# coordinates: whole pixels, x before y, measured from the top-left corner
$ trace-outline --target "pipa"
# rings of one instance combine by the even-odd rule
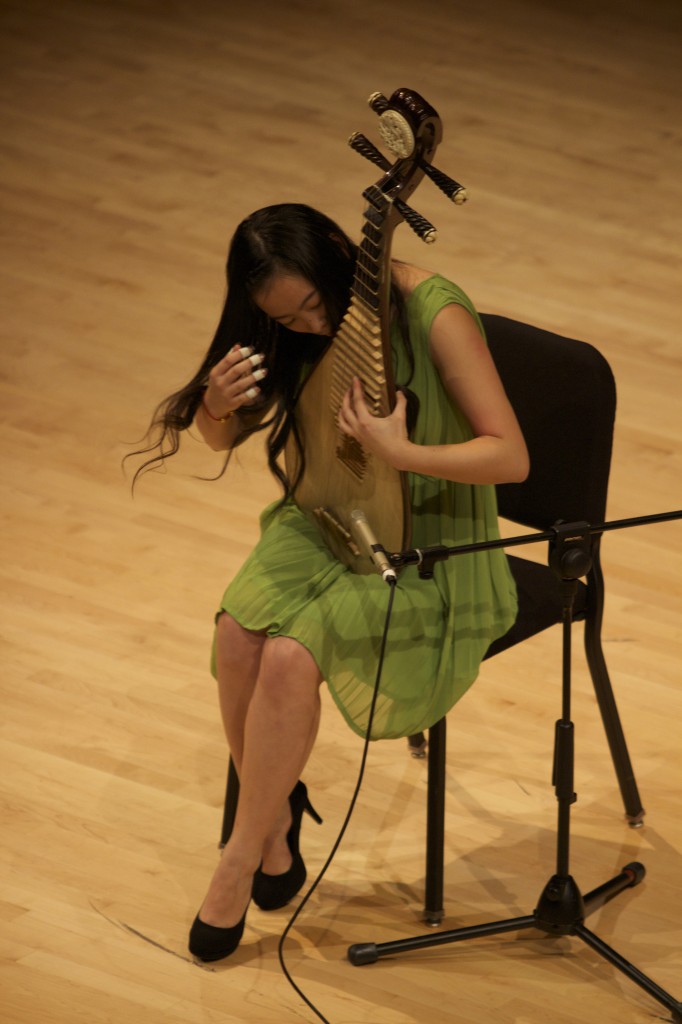
[[[393,377],[389,328],[391,275],[390,256],[392,236],[396,226],[405,220],[426,243],[435,241],[435,228],[406,203],[426,173],[453,202],[460,203],[467,197],[464,188],[431,165],[442,134],[441,122],[435,110],[414,91],[402,87],[388,99],[377,92],[370,97],[369,104],[379,116],[379,133],[394,159],[391,163],[363,134],[355,133],[348,141],[353,148],[382,169],[382,177],[363,192],[366,205],[349,307],[333,340],[311,372],[299,396],[294,414],[304,451],[304,469],[293,494],[297,504],[316,523],[332,553],[355,572],[367,574],[376,571],[353,537],[351,514],[355,509],[364,513],[378,540],[389,553],[408,547],[410,540],[410,509],[406,475],[383,462],[338,429],[338,410],[354,376],[359,376],[371,414],[382,417],[389,415],[395,404],[396,387]],[[285,450],[285,462],[289,479],[295,479],[301,459],[291,436]]]

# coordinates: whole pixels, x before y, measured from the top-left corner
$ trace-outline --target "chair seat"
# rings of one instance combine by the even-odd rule
[[[563,615],[563,608],[560,584],[553,571],[547,566],[523,558],[508,556],[509,564],[516,583],[519,604],[517,618],[507,633],[493,642],[486,653],[485,658],[489,658],[562,621]],[[573,607],[573,621],[579,621],[585,618],[587,608],[588,588],[583,582],[579,581]]]

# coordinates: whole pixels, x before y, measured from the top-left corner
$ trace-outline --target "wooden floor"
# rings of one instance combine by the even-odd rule
[[[316,1019],[280,973],[275,947],[288,916],[250,911],[243,946],[227,964],[203,970],[187,958],[185,937],[215,860],[226,759],[208,667],[212,615],[220,594],[256,537],[258,511],[274,492],[256,447],[217,484],[196,479],[217,472],[217,458],[192,439],[168,474],[147,476],[133,500],[119,464],[128,443],[138,439],[156,402],[192,374],[220,313],[226,243],[238,219],[270,201],[301,200],[323,208],[353,233],[360,226],[361,191],[377,176],[345,143],[356,128],[377,137],[366,96],[405,85],[420,90],[442,115],[446,134],[436,163],[470,187],[471,203],[455,209],[426,183],[413,202],[440,229],[439,243],[428,251],[401,228],[395,254],[436,268],[462,284],[479,306],[591,341],[605,353],[617,375],[619,406],[609,508],[610,519],[679,509],[682,474],[682,8],[677,0],[577,0],[569,5],[533,0],[344,0],[193,0],[1,0],[2,306],[1,390],[2,440],[2,769],[0,774],[2,1019],[9,1024],[275,1024]],[[576,939],[551,940],[531,931],[420,952],[357,970],[344,958],[347,945],[421,933],[425,767],[393,742],[373,745],[358,810],[337,859],[286,943],[294,978],[332,1024],[546,1024],[640,1022],[670,1019],[664,1008]],[[636,858],[646,863],[647,879],[590,918],[590,928],[682,1000],[682,633],[682,526],[680,522],[611,533],[603,541],[608,595],[604,645],[647,814],[642,831],[627,827],[579,643],[574,667],[578,800],[573,813],[572,872],[585,892]],[[476,686],[450,717],[446,857],[447,928],[530,913],[554,866],[556,802],[550,780],[553,723],[559,712],[559,634],[553,631],[486,665]],[[326,700],[321,736],[306,775],[325,826],[304,825],[304,853],[313,874],[328,856],[353,788],[362,747]]]

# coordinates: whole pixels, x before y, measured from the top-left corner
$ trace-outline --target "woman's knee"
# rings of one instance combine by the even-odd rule
[[[300,642],[288,637],[272,637],[267,639],[262,653],[259,683],[266,688],[272,688],[275,692],[308,690],[312,693],[316,693],[322,680],[321,674],[312,655]]]
[[[265,632],[247,630],[227,612],[221,612],[216,619],[215,632],[216,647],[218,655],[223,655],[241,657],[248,653],[256,653],[262,648],[267,638]]]

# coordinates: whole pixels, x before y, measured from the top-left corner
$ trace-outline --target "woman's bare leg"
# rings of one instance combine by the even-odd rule
[[[267,638],[265,633],[246,630],[227,613],[222,613],[217,620],[215,641],[219,704],[225,733],[231,756],[238,774],[241,773],[246,715],[257,682],[263,648]]]
[[[262,645],[258,674],[245,717],[241,757],[240,792],[234,828],[213,878],[200,912],[201,921],[219,927],[232,927],[239,921],[249,901],[253,875],[261,862],[264,848],[268,845],[270,858],[268,873],[280,873],[273,865],[279,859],[286,871],[291,857],[282,841],[283,808],[288,809],[288,796],[297,781],[311,749],[319,719],[319,689],[321,678],[317,665],[309,652],[296,641],[283,637],[266,638]]]
[[[220,709],[225,733],[237,774],[241,776],[246,716],[258,676],[263,648],[268,638],[265,633],[246,630],[227,613],[223,613],[218,619],[216,627],[216,663]],[[291,823],[290,805],[286,798],[270,834],[266,837],[262,853],[262,868],[266,874],[276,875],[286,872],[291,864],[291,855],[285,838]],[[317,713],[311,727],[307,743],[301,758],[301,769],[306,764],[314,743],[319,725],[319,703]]]

